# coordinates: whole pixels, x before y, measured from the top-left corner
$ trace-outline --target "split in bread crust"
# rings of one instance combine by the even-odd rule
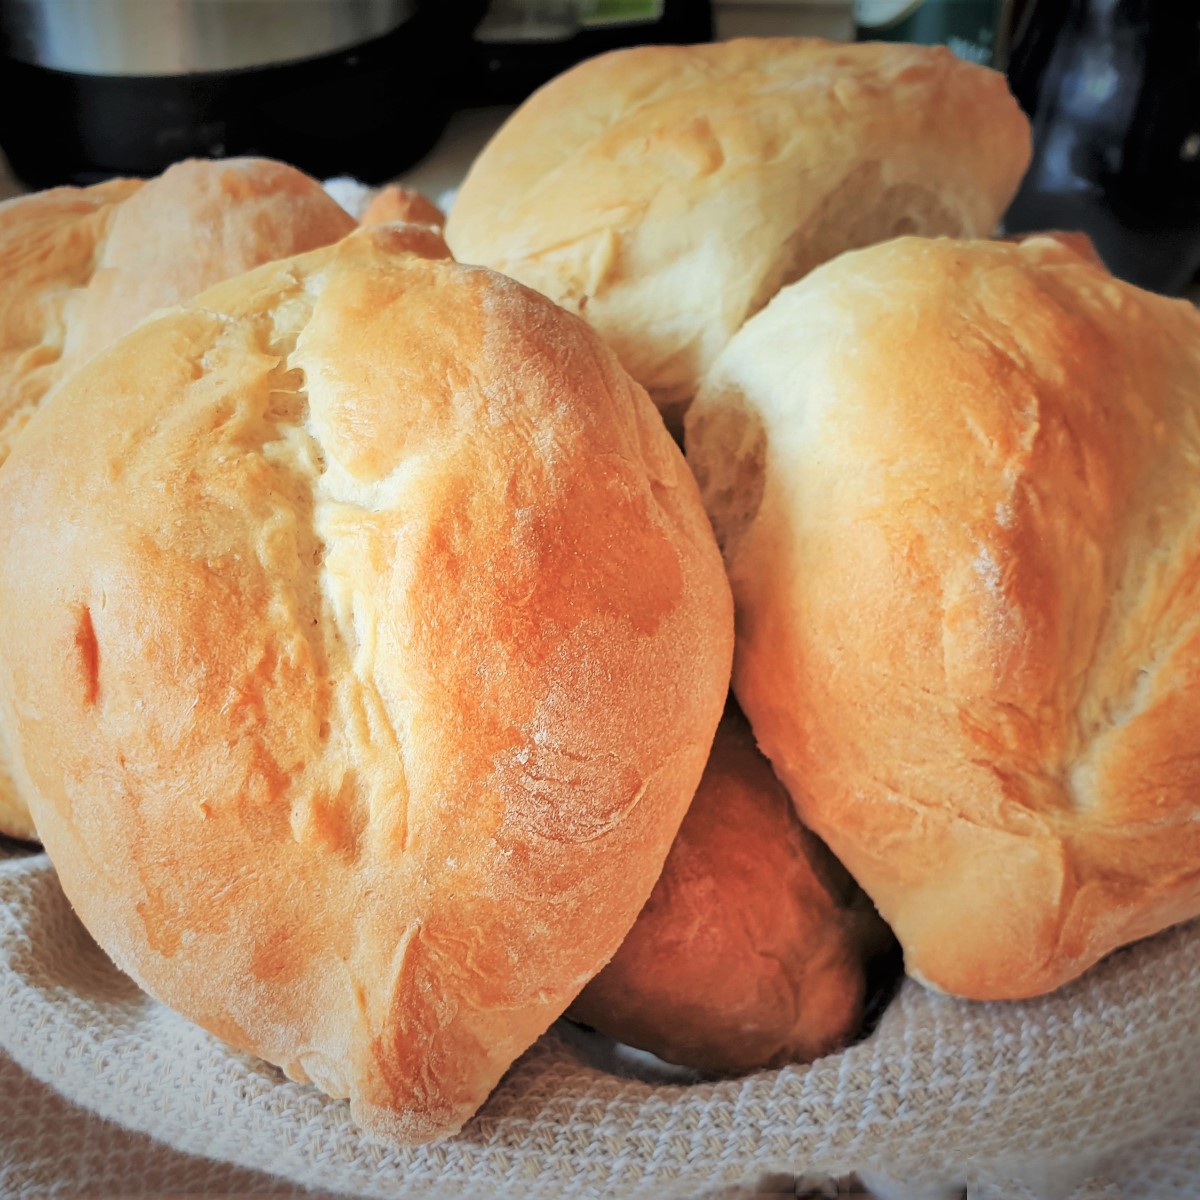
[[[4,263],[0,291],[0,466],[6,459],[24,427],[52,387],[155,310],[190,299],[205,288],[271,260],[331,244],[355,229],[355,223],[309,176],[281,163],[254,158],[218,161],[188,160],[147,182],[120,179],[85,188],[57,188],[0,203],[0,263]],[[0,727],[0,832],[27,838],[36,837],[33,823]]]

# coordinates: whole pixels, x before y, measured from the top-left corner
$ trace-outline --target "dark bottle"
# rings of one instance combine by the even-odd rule
[[[712,0],[491,0],[487,16],[475,31],[474,103],[517,103],[553,77],[586,58],[630,45],[705,42],[713,37]]]
[[[1015,32],[1007,71],[1013,92],[1033,123],[1034,161],[1004,221],[1009,233],[1051,228],[1084,230],[1112,272],[1141,286],[1170,294],[1182,290],[1200,269],[1200,3],[1195,0],[1034,0]]]

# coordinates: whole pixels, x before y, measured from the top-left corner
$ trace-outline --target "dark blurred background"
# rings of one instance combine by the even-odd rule
[[[616,47],[649,42],[692,42],[739,35],[795,34],[944,43],[963,58],[1007,70],[1014,93],[1034,124],[1035,162],[1004,223],[1011,233],[1051,227],[1086,231],[1112,271],[1146,287],[1177,293],[1200,269],[1200,0],[753,0],[305,0],[0,0],[0,145],[24,188],[91,182],[116,174],[150,175],[182,157],[260,154],[284,159],[322,178],[343,175],[374,183],[396,178],[429,155],[456,114],[517,103],[546,80],[584,58]],[[464,119],[469,135],[489,127]]]

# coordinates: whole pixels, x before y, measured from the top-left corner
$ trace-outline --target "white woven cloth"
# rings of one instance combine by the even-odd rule
[[[44,855],[23,855],[0,860],[0,1047],[26,1071],[87,1110],[184,1153],[267,1173],[318,1191],[373,1197],[668,1198],[753,1188],[760,1176],[839,1175],[856,1170],[907,1182],[923,1200],[947,1183],[969,1185],[972,1200],[1070,1196],[1072,1200],[1187,1200],[1200,1195],[1200,925],[1179,928],[1114,956],[1075,985],[1034,1003],[974,1005],[939,997],[907,982],[870,1039],[808,1067],[761,1073],[741,1081],[669,1086],[616,1075],[603,1042],[557,1026],[515,1065],[483,1110],[456,1139],[428,1147],[400,1151],[370,1141],[350,1124],[346,1107],[225,1046],[147,997],[111,965],[74,917]],[[13,1126],[0,1123],[1,1166],[20,1160]],[[53,1194],[7,1189],[0,1175],[1,1194]]]

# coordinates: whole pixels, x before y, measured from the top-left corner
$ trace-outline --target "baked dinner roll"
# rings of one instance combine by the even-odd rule
[[[454,203],[445,231],[457,259],[488,265],[527,283],[588,320],[616,350],[624,365],[649,391],[674,427],[708,367],[735,331],[781,287],[843,251],[907,232],[989,236],[1014,193],[1030,154],[1028,125],[1000,74],[961,61],[944,48],[875,44],[845,45],[809,39],[748,39],[693,47],[657,46],[618,51],[586,62],[549,83],[521,106],[478,157]]]
[[[1097,266],[1104,267],[1104,263],[1089,235],[1081,231],[1047,230],[1033,233],[1021,233],[1012,235],[1005,240],[1019,243],[1035,239],[1050,239],[1061,243],[1064,247]]]
[[[361,224],[368,225],[399,222],[428,225],[440,230],[445,225],[445,217],[439,208],[418,191],[393,184],[381,188],[372,198],[362,213]]]
[[[731,705],[720,725],[705,772],[651,897],[611,963],[586,986],[567,1014],[617,1040],[711,1074],[735,1073],[813,1059],[840,1047],[855,1035],[863,1019],[866,962],[890,940],[877,914],[827,849],[797,821],[790,799],[759,752],[743,716]]]
[[[74,908],[108,954],[150,992],[217,1035],[352,1103],[353,1116],[372,1133],[407,1144],[454,1132],[616,949],[651,891],[700,776],[725,699],[732,654],[732,605],[719,554],[689,471],[646,396],[591,330],[535,293],[489,271],[455,265],[431,229],[386,225],[216,286],[187,306],[152,318],[63,383],[31,421],[0,476],[0,693],[31,783],[36,823]]]
[[[687,451],[726,556],[739,617],[734,687],[760,743],[808,823],[862,884],[900,939],[910,973],[947,993],[982,999],[1036,996],[1072,979],[1114,948],[1200,913],[1200,475],[1200,317],[1192,306],[1135,290],[1052,238],[1015,244],[906,239],[842,257],[776,297],[726,348],[688,416]]]
[[[351,231],[356,223],[324,193],[319,184],[293,168],[268,160],[235,159],[219,162],[187,161],[151,181],[116,180],[86,188],[59,188],[0,203],[0,264],[0,465],[6,459],[27,420],[53,385],[156,309],[188,299],[210,285],[268,261],[333,243]],[[35,833],[26,803],[11,775],[0,728],[0,832],[31,838]]]

